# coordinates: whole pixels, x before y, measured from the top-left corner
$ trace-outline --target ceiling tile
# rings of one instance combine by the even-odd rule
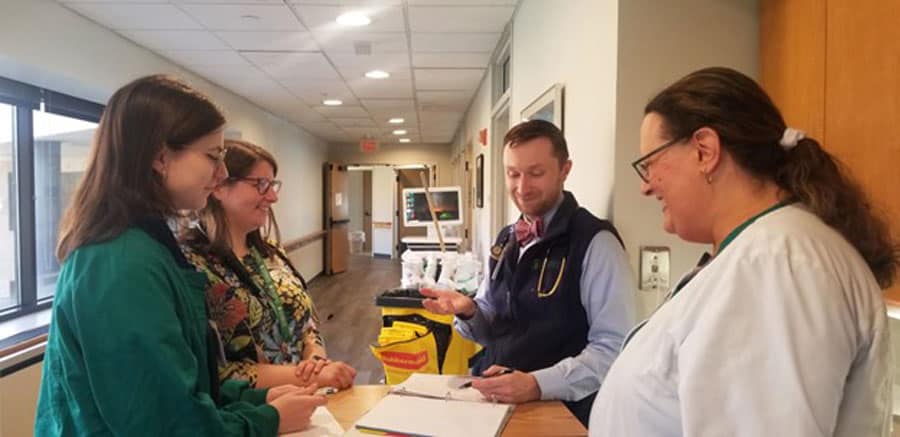
[[[412,83],[410,79],[403,79],[373,80],[364,78],[354,81],[350,81],[349,86],[357,97],[362,98],[412,98],[413,94]]]
[[[406,28],[402,8],[395,6],[329,6],[294,5],[293,8],[304,24],[313,31],[336,31],[348,29],[336,22],[336,18],[344,13],[353,12],[365,14],[371,19],[371,23],[364,28],[368,32],[405,32]]]
[[[457,109],[465,109],[472,97],[472,91],[416,91],[416,97],[418,98],[420,106],[432,106],[451,107]]]
[[[344,105],[353,106],[359,104],[345,83],[339,80],[327,81],[293,80],[282,80],[278,81],[294,95],[310,105],[316,106],[321,105],[323,100],[327,98],[334,98],[342,100]]]
[[[341,74],[348,80],[361,79],[373,80],[364,77],[366,72],[374,70],[381,70],[389,73],[393,76],[388,79],[405,78],[410,78],[410,67],[408,54],[388,54],[366,55],[344,54],[329,55],[329,58]]]
[[[417,52],[492,52],[498,43],[501,33],[413,33],[411,37],[412,51]]]
[[[209,32],[205,31],[164,30],[156,31],[146,31],[138,30],[136,31],[121,31],[120,33],[127,38],[145,47],[155,50],[231,50],[228,46]]]
[[[313,30],[313,34],[320,46],[329,56],[339,54],[353,54],[370,52],[372,54],[405,53],[409,51],[405,32],[374,32],[340,29],[333,29],[323,28]]]
[[[423,5],[436,6],[516,6],[519,0],[408,0],[408,4],[411,6],[419,6]]]
[[[408,8],[410,27],[411,32],[502,32],[514,12],[515,8],[511,6],[468,7],[412,7]]]
[[[359,118],[370,116],[362,107],[356,106],[316,106],[313,108],[326,117]]]
[[[416,88],[419,90],[473,90],[477,88],[485,72],[485,69],[416,69],[415,74]]]
[[[108,28],[116,30],[179,30],[202,29],[201,25],[176,7],[169,4],[133,4],[111,3],[65,3],[65,6]]]
[[[423,67],[434,68],[483,68],[490,64],[491,52],[480,52],[478,53],[412,53],[413,66],[421,68]]]
[[[370,118],[345,118],[338,117],[329,119],[335,124],[340,127],[375,127],[376,123]]]
[[[194,3],[205,4],[209,4],[213,3],[218,4],[283,4],[283,0],[171,0],[172,3],[181,4],[189,4]],[[141,0],[132,0],[135,1],[143,1]]]
[[[318,5],[341,6],[400,6],[403,2],[400,0],[289,0],[287,3],[301,5]]]
[[[262,51],[317,51],[318,47],[309,32],[302,31],[221,31],[214,33],[220,38],[233,48],[237,50]]]
[[[167,50],[159,53],[172,61],[185,66],[242,66],[249,65],[249,62],[233,50]]]
[[[415,107],[414,100],[410,99],[362,99],[361,104],[371,111],[397,110],[400,111],[414,111]]]
[[[340,80],[339,75],[324,56],[319,52],[297,53],[273,52],[255,52],[245,51],[240,53],[252,63],[276,79],[289,79],[296,80],[301,78],[307,80]]]
[[[274,4],[270,5],[264,4],[184,4],[179,6],[209,30],[247,30],[270,31],[290,31],[305,30],[291,11],[289,7],[283,4]]]

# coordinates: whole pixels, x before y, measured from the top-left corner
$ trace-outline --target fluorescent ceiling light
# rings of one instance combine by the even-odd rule
[[[393,133],[395,135],[403,135],[407,134],[407,130],[401,129],[397,129],[399,130],[394,130]]]
[[[390,74],[384,71],[380,70],[373,70],[366,73],[365,74],[366,78],[377,79],[384,79],[390,77]]]
[[[408,138],[402,138],[398,140],[400,141],[398,142],[403,143],[409,143],[411,140]]]
[[[343,104],[342,100],[336,99],[324,99],[322,103],[327,106],[339,106]]]
[[[403,118],[392,118],[387,121],[391,124],[401,124],[405,122],[405,119]]]
[[[371,23],[371,19],[367,16],[361,13],[353,12],[349,12],[341,15],[337,17],[336,22],[342,25],[347,26],[359,27],[360,26],[365,26]]]

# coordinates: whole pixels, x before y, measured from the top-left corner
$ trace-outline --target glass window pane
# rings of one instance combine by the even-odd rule
[[[38,301],[53,295],[59,268],[55,255],[60,220],[86,168],[96,123],[76,119],[46,112],[33,111],[34,132],[35,178],[35,208],[37,296]]]
[[[13,163],[13,151],[14,107],[0,103],[0,310],[18,306],[20,301],[17,282],[17,265],[18,259],[16,239],[17,226],[15,202],[17,192],[15,170]]]

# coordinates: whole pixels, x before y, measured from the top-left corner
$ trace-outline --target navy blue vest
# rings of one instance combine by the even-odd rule
[[[589,327],[586,311],[581,301],[580,282],[584,255],[591,241],[598,232],[609,231],[621,242],[619,235],[610,222],[599,219],[578,204],[571,192],[563,191],[564,198],[540,241],[536,243],[519,259],[519,248],[511,225],[506,227],[500,233],[491,251],[490,267],[491,281],[487,296],[498,311],[489,329],[489,338],[485,345],[485,355],[480,363],[486,367],[494,363],[527,372],[549,367],[567,357],[576,356],[586,347]]]

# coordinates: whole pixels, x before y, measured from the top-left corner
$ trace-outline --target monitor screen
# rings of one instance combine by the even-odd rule
[[[435,187],[429,189],[436,218],[442,224],[462,224],[460,194],[460,187]],[[409,188],[403,190],[404,206],[404,226],[428,226],[432,224],[432,219],[429,209],[424,188]]]

